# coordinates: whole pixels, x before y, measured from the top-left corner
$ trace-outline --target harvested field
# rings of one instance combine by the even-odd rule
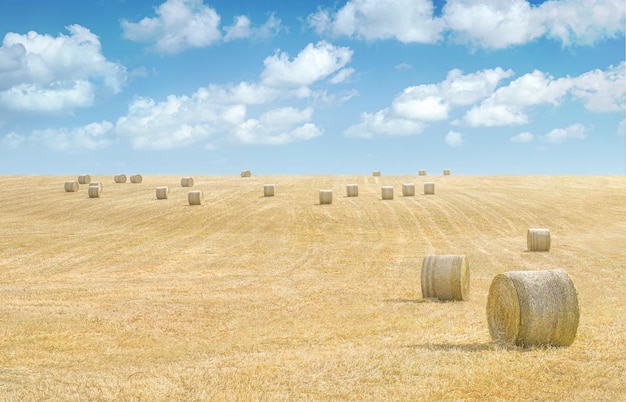
[[[42,400],[503,400],[624,400],[626,389],[626,178],[614,176],[542,177],[384,176],[386,186],[435,181],[437,194],[381,200],[379,176],[254,176],[242,181],[239,176],[194,176],[194,189],[204,191],[204,205],[188,206],[188,188],[180,187],[180,176],[143,176],[142,186],[110,186],[99,200],[89,200],[86,185],[73,194],[63,191],[64,176],[0,176],[0,394],[5,401]],[[579,290],[580,320],[576,338],[570,347],[518,347],[495,344],[490,338],[485,311],[489,286],[494,276],[509,270],[565,269]],[[471,293],[468,302],[441,302],[421,299],[420,275],[425,254],[464,254],[471,268]],[[527,228],[550,227],[550,253],[527,252]],[[332,189],[335,194],[332,205],[319,205],[319,189]],[[266,197],[258,190],[268,182],[281,188],[275,197]],[[155,187],[170,186],[168,200],[156,200]],[[346,184],[358,184],[359,197],[347,197]],[[92,176],[93,181],[113,183],[113,175]]]

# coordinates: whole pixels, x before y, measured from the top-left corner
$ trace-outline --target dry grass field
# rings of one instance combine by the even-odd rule
[[[112,176],[91,176],[104,184],[101,198],[89,199],[85,184],[75,193],[64,192],[64,182],[77,177],[42,176],[0,177],[0,399],[4,401],[59,400],[223,400],[227,401],[334,400],[626,400],[626,177],[498,177],[416,176],[315,176],[227,177],[195,176],[193,188],[182,188],[179,176],[144,176],[142,184],[115,184]],[[495,275],[509,270],[533,270],[563,268],[571,275],[578,290],[581,315],[576,341],[569,347],[519,347],[494,344],[490,339],[485,312],[489,284]],[[426,254],[465,254],[471,269],[470,301],[442,302],[422,299],[420,283],[421,262]],[[526,252],[526,231],[534,226],[551,229],[552,250],[540,253]],[[188,206],[187,192],[202,189],[206,202],[199,206]],[[319,189],[333,189],[333,204],[319,205]],[[409,181],[417,184],[415,197],[402,197],[401,186]],[[381,200],[381,185],[394,185],[394,200]],[[156,200],[155,188],[166,185],[170,188],[169,200]],[[347,183],[359,184],[359,197],[345,197]],[[436,182],[435,195],[422,195],[425,180]],[[275,197],[263,197],[263,185],[275,183]]]

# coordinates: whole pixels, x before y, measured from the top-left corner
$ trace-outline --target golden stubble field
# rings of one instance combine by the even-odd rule
[[[142,184],[114,184],[113,175],[91,177],[104,183],[102,198],[88,199],[86,184],[76,193],[65,193],[63,184],[77,177],[44,176],[0,177],[0,394],[3,401],[56,400],[376,400],[625,400],[626,390],[626,177],[312,176],[229,177],[195,176],[194,190],[204,191],[205,205],[189,206],[178,176],[144,176]],[[532,270],[562,268],[571,275],[578,290],[581,315],[577,338],[569,348],[520,348],[492,343],[484,313],[489,286],[494,275],[511,270]],[[422,299],[420,284],[421,262],[426,254],[464,254],[471,265],[471,300],[446,303]],[[532,227],[550,228],[553,243],[549,253],[526,252],[526,230]],[[333,189],[333,205],[319,205],[319,189]],[[169,200],[156,200],[155,188],[166,184],[171,188]],[[416,197],[401,197],[401,184],[416,183]],[[394,199],[382,201],[380,186],[394,185]],[[358,198],[345,197],[348,182],[360,185]],[[423,181],[436,182],[435,195],[423,195]],[[263,184],[275,183],[275,197],[263,197]]]

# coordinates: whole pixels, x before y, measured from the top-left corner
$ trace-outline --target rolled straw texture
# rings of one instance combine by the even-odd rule
[[[469,265],[464,255],[426,255],[423,261],[421,276],[421,284],[422,294],[424,298],[435,298],[444,301],[455,300],[457,301],[468,300],[470,291],[470,274]]]
[[[412,183],[405,183],[403,184],[402,185],[402,192],[403,196],[415,196],[415,185]]]
[[[381,195],[383,200],[392,200],[393,198],[393,186],[382,186],[381,189]]]
[[[499,342],[513,343],[520,346],[548,345],[555,346],[570,346],[574,340],[577,332],[579,320],[579,309],[577,291],[571,278],[563,269],[530,271],[512,271],[497,275],[492,281],[489,289],[486,312],[489,329],[492,339]]]
[[[156,188],[156,198],[159,200],[164,199],[168,199],[169,195],[169,188],[166,186],[161,186]]]
[[[251,177],[251,171],[249,170],[245,170],[241,172],[241,177]]]
[[[191,177],[185,177],[181,178],[181,186],[184,187],[193,187],[194,183],[194,179]]]
[[[528,251],[549,251],[551,242],[550,233],[549,229],[539,228],[532,228],[527,230],[527,245]]]
[[[200,190],[193,190],[195,191],[190,191],[188,194],[188,199],[189,205],[202,205],[204,201],[202,191]]]
[[[93,185],[93,183],[89,186],[88,190],[88,194],[89,198],[99,198],[102,193],[102,187],[99,185]]]
[[[126,175],[124,174],[118,174],[114,176],[114,179],[115,183],[125,183],[127,179]]]
[[[373,176],[379,176],[381,175],[380,171],[373,171]]]
[[[103,187],[102,182],[91,182],[89,185],[89,187],[95,186],[93,187],[99,187],[100,189],[100,193],[102,193],[103,189]]]
[[[79,175],[78,178],[78,183],[81,184],[88,184],[91,182],[91,178],[90,175]]]
[[[419,175],[420,176],[426,176],[426,170],[422,169],[421,170],[420,169],[418,173]]]
[[[142,182],[142,178],[143,179],[141,174],[134,174],[130,176],[130,182],[133,183],[137,183],[137,184]]]
[[[319,200],[320,204],[332,204],[332,190],[319,190]]]
[[[267,184],[265,185],[264,186],[264,196],[266,197],[270,197],[274,196],[274,184]]]
[[[347,197],[357,197],[358,195],[358,184],[347,184],[346,189],[347,193]]]
[[[425,183],[424,184],[424,194],[431,195],[435,193],[435,184],[432,182],[427,182]]]
[[[443,171],[443,175],[450,175],[451,171],[450,173],[450,169],[444,169]]]
[[[64,187],[66,192],[74,192],[78,191],[79,187],[79,183],[76,181],[66,181]]]

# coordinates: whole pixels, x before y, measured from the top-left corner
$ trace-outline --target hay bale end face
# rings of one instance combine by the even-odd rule
[[[450,175],[451,171],[450,173],[450,169],[444,169],[443,171],[443,175]]]
[[[81,184],[89,184],[91,181],[91,176],[89,175],[79,175],[78,178],[78,183]]]
[[[185,177],[181,178],[181,186],[184,187],[193,187],[194,183],[194,179],[191,177]]]
[[[424,298],[435,298],[444,301],[449,301],[453,300],[458,301],[468,300],[470,291],[470,272],[468,262],[464,255],[426,255],[423,261],[421,276],[421,284],[422,294]]]
[[[528,251],[549,251],[551,242],[550,233],[549,229],[541,228],[532,228],[527,230],[527,247]]]
[[[403,196],[415,196],[415,185],[412,183],[405,183],[403,184],[402,185],[402,192]]]
[[[323,205],[326,204],[332,204],[332,190],[319,190],[319,203]]]
[[[201,190],[193,190],[195,191],[190,191],[188,194],[188,199],[189,205],[202,205],[204,201],[203,196],[203,194]]]
[[[133,183],[137,184],[141,183],[143,179],[141,174],[134,174],[130,176],[130,182]]]
[[[492,281],[489,289],[486,312],[490,335],[494,341],[515,344],[519,346],[537,346],[541,345],[558,346],[568,346],[572,344],[576,336],[579,320],[579,309],[577,291],[571,278],[563,269],[530,271],[512,271],[497,275]]]
[[[381,172],[377,170],[378,171],[373,171],[373,176],[381,176]]]
[[[76,181],[66,181],[64,187],[66,192],[77,192],[79,188],[79,183]]]
[[[393,186],[382,186],[381,189],[381,195],[383,200],[393,200]]]
[[[98,198],[101,196],[102,192],[102,186],[98,183],[91,183],[88,189],[88,194],[89,198]]]
[[[168,199],[169,195],[169,187],[165,186],[161,186],[156,188],[156,197],[158,200],[167,199]]]
[[[114,179],[115,183],[125,183],[127,179],[127,176],[124,174],[118,174],[114,176]]]
[[[346,189],[347,193],[347,197],[357,197],[358,195],[358,184],[347,184]]]
[[[426,170],[422,169],[421,170],[420,169],[418,173],[419,175],[420,176],[426,176]]]
[[[273,197],[274,195],[274,184],[267,184],[265,185],[264,186],[264,196],[267,197]]]
[[[249,170],[245,170],[241,172],[241,177],[251,177],[251,171]]]
[[[428,183],[424,183],[424,194],[429,195],[435,194],[435,184],[432,182],[426,182]]]

